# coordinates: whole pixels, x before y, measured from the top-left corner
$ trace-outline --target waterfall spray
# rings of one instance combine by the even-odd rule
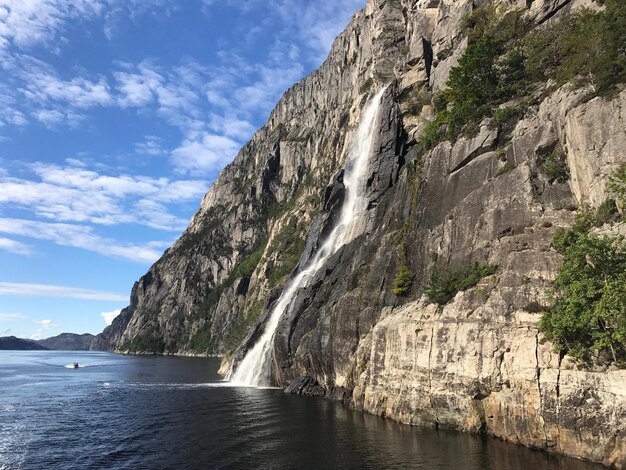
[[[268,385],[269,378],[271,351],[274,336],[281,319],[300,288],[306,286],[309,281],[337,250],[358,236],[361,226],[360,222],[366,212],[364,196],[364,185],[377,128],[379,110],[385,87],[376,94],[363,111],[361,121],[353,140],[345,166],[344,177],[345,194],[338,222],[311,260],[287,285],[270,314],[263,333],[256,343],[249,351],[229,379],[233,385],[252,386]]]

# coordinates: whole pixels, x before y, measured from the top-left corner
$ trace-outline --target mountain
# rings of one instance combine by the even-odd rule
[[[626,199],[626,7],[618,0],[370,0],[336,40],[323,66],[286,92],[269,117],[209,190],[186,231],[132,288],[130,305],[92,342],[92,348],[120,352],[224,356],[223,371],[235,370],[255,353],[266,329],[276,332],[262,354],[264,379],[291,392],[340,399],[359,409],[407,423],[487,433],[507,441],[619,467],[626,465],[626,371],[622,368],[625,358],[626,262],[619,236],[626,234],[623,216]],[[354,237],[327,257],[303,286],[294,290],[291,285],[313,264],[340,221],[348,187],[346,162],[355,144],[367,103],[386,85],[373,128],[374,138],[360,194],[362,216]],[[276,306],[286,307],[275,323]]]
[[[25,339],[21,339],[14,336],[7,337],[0,337],[0,350],[48,350],[45,346],[41,345],[34,341]]]
[[[43,339],[36,342],[48,349],[55,350],[69,350],[86,351],[90,349],[90,347],[95,335],[86,334],[63,333],[57,336]]]

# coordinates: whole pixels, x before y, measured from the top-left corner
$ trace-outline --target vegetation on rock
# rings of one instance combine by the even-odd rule
[[[623,211],[626,206],[626,165],[623,165],[609,177],[609,181],[607,183],[607,191],[615,200],[621,211]]]
[[[409,268],[406,264],[402,264],[399,268],[396,276],[393,282],[392,291],[395,295],[399,296],[403,296],[408,295],[410,291],[413,283],[413,275]]]
[[[507,162],[495,173],[495,177],[497,177],[506,173],[512,170],[513,169],[512,165],[511,165]]]
[[[270,246],[268,250],[268,257],[274,253],[278,253],[278,257],[275,263],[271,267],[268,274],[268,280],[270,288],[277,286],[286,276],[290,274],[297,265],[304,249],[306,242],[304,238],[304,228],[294,216],[273,238]]]
[[[565,183],[570,179],[569,168],[565,160],[565,155],[555,152],[551,152],[543,158],[543,162],[540,166],[541,172],[547,177],[549,182],[554,182]]]
[[[232,354],[244,339],[248,332],[255,324],[263,310],[263,304],[260,302],[254,302],[246,311],[244,315],[240,317],[224,341],[224,347],[228,354]]]
[[[190,348],[195,352],[201,354],[206,354],[208,350],[212,347],[212,336],[210,330],[209,325],[205,325],[204,327],[197,331],[191,339],[190,344]]]
[[[493,265],[482,265],[477,262],[464,262],[460,266],[453,268],[447,264],[436,265],[432,273],[429,281],[426,287],[425,292],[429,302],[444,305],[453,299],[458,292],[466,290],[477,285],[482,278],[495,274],[497,271],[498,267]]]
[[[580,84],[591,84],[598,94],[606,94],[615,89],[615,85],[626,80],[626,4],[621,0],[605,0],[605,10],[598,12],[587,10],[581,10],[545,28],[536,29],[524,39],[524,46],[526,57],[526,69],[529,79],[545,81],[555,79],[560,85],[574,80]]]
[[[148,334],[143,335],[139,335],[135,337],[130,341],[120,346],[120,350],[132,353],[150,353],[163,354],[165,351],[165,344],[161,338],[156,338]]]
[[[524,310],[530,313],[537,313],[544,312],[546,311],[546,307],[538,302],[536,301],[531,301],[525,305]]]
[[[614,237],[596,237],[584,229],[589,226],[579,222],[575,227],[567,231],[559,231],[553,244],[565,256],[554,283],[554,299],[540,322],[540,328],[548,340],[552,341],[558,350],[568,353],[577,359],[588,360],[593,357],[618,362],[626,359],[626,246],[622,240]]]
[[[471,132],[484,117],[492,116],[499,123],[523,113],[524,106],[500,108],[509,100],[526,96],[537,84],[555,80],[558,85],[573,81],[576,85],[591,85],[596,94],[607,94],[616,89],[616,85],[626,80],[626,3],[620,0],[606,0],[604,11],[582,10],[546,27],[533,29],[520,9],[501,16],[495,6],[488,5],[478,8],[465,19],[469,45],[448,77],[447,88],[432,98],[436,117],[425,129],[420,140],[423,149],[428,150],[444,139],[454,138],[462,131]]]

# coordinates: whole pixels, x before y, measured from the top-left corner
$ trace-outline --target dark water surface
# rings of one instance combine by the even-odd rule
[[[351,468],[360,469],[410,468],[415,469],[547,469],[588,470],[600,467],[505,444],[500,441],[458,433],[411,427],[354,411],[344,406],[324,400],[289,396],[278,390],[223,387],[216,372],[219,362],[213,359],[154,357],[131,357],[102,353],[30,351],[26,352],[0,351],[0,469],[210,469],[214,468],[297,469]],[[74,362],[85,364],[85,368],[71,369],[63,367]]]

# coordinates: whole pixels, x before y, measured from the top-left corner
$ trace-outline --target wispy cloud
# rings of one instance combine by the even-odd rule
[[[180,231],[187,224],[186,220],[172,214],[168,205],[196,201],[208,190],[208,182],[199,180],[180,180],[174,181],[164,178],[124,175],[114,175],[104,174],[74,164],[67,166],[37,163],[29,166],[36,178],[31,179],[4,177],[0,176],[0,207],[19,207],[27,210],[40,217],[63,222],[77,222],[109,225],[135,223],[162,230]]]
[[[120,309],[109,312],[102,312],[101,315],[106,323],[107,325],[111,325],[114,319],[121,313],[121,309]]]
[[[198,170],[207,172],[213,170],[220,169],[233,159],[240,147],[240,144],[229,137],[206,133],[192,139],[184,141],[181,146],[172,152],[172,163],[176,170],[182,173],[190,173]]]
[[[47,319],[43,320],[33,320],[34,323],[38,325],[43,329],[50,329],[59,327],[61,325],[59,325],[51,320]]]
[[[8,313],[0,312],[0,321],[20,320],[28,318],[26,316],[20,313]]]
[[[119,301],[123,302],[128,301],[128,296],[121,294],[102,291],[63,286],[40,284],[16,283],[0,282],[0,296],[44,297],[53,297],[68,298],[99,301]]]
[[[33,254],[33,250],[31,246],[15,240],[0,237],[0,249],[8,252],[20,255],[29,255]]]
[[[162,251],[152,248],[156,245],[162,246],[163,242],[157,242],[153,244],[143,244],[139,245],[125,244],[95,234],[91,227],[81,225],[43,222],[19,219],[0,218],[0,233],[6,233],[41,240],[50,241],[58,245],[78,248],[97,253],[105,256],[121,258],[130,261],[145,264],[154,262],[162,255]]]
[[[161,156],[167,154],[166,150],[162,147],[162,140],[160,137],[152,135],[146,135],[143,142],[137,142],[135,145],[135,152],[140,155],[157,156]]]
[[[209,66],[187,58],[174,67],[164,67],[152,58],[137,63],[119,62],[106,74],[89,74],[84,71],[73,77],[61,77],[49,64],[24,54],[10,54],[1,65],[17,82],[0,92],[0,123],[24,125],[31,119],[53,128],[64,125],[79,126],[88,119],[86,113],[94,107],[134,109],[141,114],[150,115],[154,113],[182,132],[182,141],[172,154],[172,162],[180,172],[198,171],[206,174],[218,172],[235,155],[236,151],[252,134],[256,126],[251,123],[252,116],[266,115],[283,92],[306,73],[302,62],[313,56],[317,62],[327,53],[333,39],[356,9],[363,6],[364,0],[344,0],[340,2],[309,2],[302,0],[235,1],[226,0],[226,4],[250,15],[256,14],[255,9],[270,10],[273,22],[255,25],[260,30],[266,29],[274,38],[272,46],[261,56],[252,61],[242,58],[234,45],[219,52],[220,63]],[[154,7],[165,8],[168,4],[164,1],[79,0],[70,6],[61,0],[0,0],[0,7],[6,10],[5,19],[0,21],[0,40],[19,48],[27,48],[33,45],[57,43],[69,21],[104,19],[125,9],[126,16],[156,12]],[[164,151],[155,139],[136,145],[136,152],[148,155],[162,155]],[[204,0],[204,6],[209,15],[216,2]],[[202,156],[188,159],[189,151],[199,149]],[[228,156],[223,156],[226,144]],[[225,138],[235,142],[234,147]]]
[[[172,7],[167,0],[75,0],[71,1],[63,0],[0,0],[0,47],[7,47],[12,46],[22,49],[40,45],[50,46],[59,42],[68,23],[79,20],[85,21],[100,17],[105,20],[105,32],[111,35],[114,28],[114,24],[122,19],[127,20],[141,14],[145,14],[158,8],[161,15],[167,15]]]
[[[39,340],[50,335],[50,330],[58,329],[63,326],[48,319],[42,320],[31,320],[35,324],[39,326],[34,333],[30,337],[31,340]]]
[[[31,67],[26,71],[29,75],[25,88],[20,90],[26,99],[40,106],[52,106],[56,103],[79,109],[87,109],[99,106],[110,106],[113,102],[113,97],[105,77],[99,77],[93,80],[83,77],[76,77],[69,80],[64,80],[58,77],[54,72],[40,68]]]
[[[28,120],[22,111],[18,109],[18,101],[14,95],[14,91],[10,89],[7,85],[0,83],[0,127],[7,125],[23,126],[27,124]]]
[[[57,38],[67,21],[80,17],[91,17],[100,13],[102,8],[101,1],[81,0],[70,2],[58,0],[0,0],[0,46],[7,47],[12,44],[20,48],[25,48],[40,44],[48,44]]]
[[[324,59],[330,49],[332,43],[337,35],[346,25],[350,17],[359,9],[365,6],[366,0],[344,0],[332,2],[312,2],[308,0],[249,0],[244,2],[237,0],[202,0],[206,11],[210,16],[212,7],[218,4],[225,4],[242,12],[252,15],[257,7],[271,11],[271,16],[279,20],[280,24],[275,33],[277,38],[282,39],[295,38],[312,53],[312,61],[318,62]]]

